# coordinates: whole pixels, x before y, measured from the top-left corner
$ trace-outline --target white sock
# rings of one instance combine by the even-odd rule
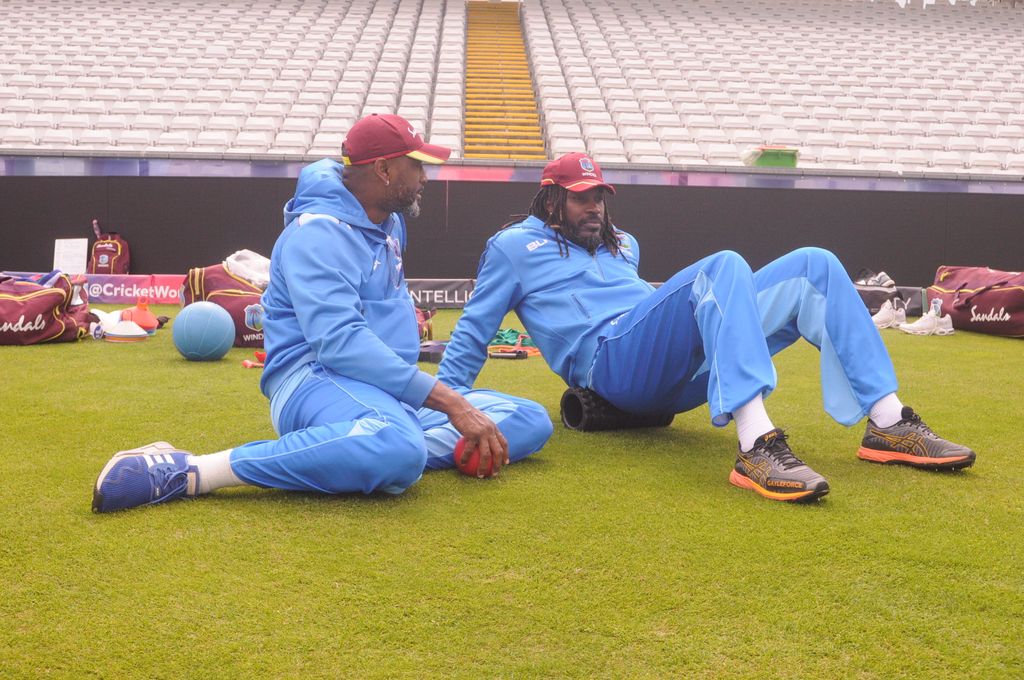
[[[230,455],[233,449],[229,449],[221,452],[205,455],[193,455],[189,457],[188,463],[197,467],[199,475],[199,486],[197,494],[205,494],[220,488],[246,484],[234,474],[230,464]]]
[[[737,433],[739,440],[740,450],[746,452],[752,448],[756,439],[774,429],[773,425],[765,409],[761,393],[734,411],[732,415],[736,423]]]
[[[902,419],[902,414],[903,404],[898,398],[895,393],[890,393],[876,402],[870,409],[869,413],[869,417],[872,422],[879,427],[884,428],[892,426]]]

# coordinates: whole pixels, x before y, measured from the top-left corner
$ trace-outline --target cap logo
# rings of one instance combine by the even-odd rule
[[[417,136],[417,131],[411,126],[407,128],[410,135],[414,137]]]
[[[615,194],[614,187],[603,180],[600,167],[597,162],[585,153],[573,152],[562,156],[548,163],[543,170],[541,177],[541,186],[558,185],[572,192],[583,192],[599,186],[609,194]]]

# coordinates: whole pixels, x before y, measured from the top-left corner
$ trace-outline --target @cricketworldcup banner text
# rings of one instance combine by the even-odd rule
[[[152,304],[179,304],[179,292],[184,280],[184,275],[117,275],[87,274],[87,282],[84,287],[90,302],[103,303],[135,303],[141,297],[147,297]]]

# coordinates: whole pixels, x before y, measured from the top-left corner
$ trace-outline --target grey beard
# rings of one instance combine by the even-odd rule
[[[420,204],[418,199],[411,204],[407,206],[401,211],[405,216],[415,218],[419,216],[421,212]]]

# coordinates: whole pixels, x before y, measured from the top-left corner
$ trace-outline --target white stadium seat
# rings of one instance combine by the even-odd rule
[[[930,163],[931,167],[945,171],[962,171],[964,168],[965,158],[961,153],[954,151],[934,151]]]
[[[148,129],[131,129],[120,132],[117,136],[117,144],[118,148],[129,149],[141,149],[149,147],[155,140],[160,133],[159,131]]]
[[[233,147],[261,147],[266,149],[272,141],[274,137],[274,133],[270,130],[264,129],[257,130],[253,129],[243,129],[238,133],[233,142]]]
[[[31,147],[37,144],[40,135],[34,128],[20,127],[8,127],[0,130],[0,146],[11,148]]]

